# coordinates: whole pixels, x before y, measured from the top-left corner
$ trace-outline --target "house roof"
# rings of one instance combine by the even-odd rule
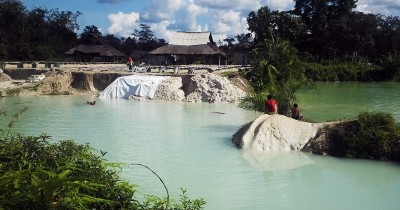
[[[99,56],[110,57],[121,57],[125,56],[124,54],[114,48],[105,41],[102,37],[92,34],[91,34],[84,40],[83,40],[82,44],[75,47],[65,52],[65,54],[70,55],[77,54],[75,53],[92,54],[98,54]]]
[[[153,50],[149,52],[149,54],[158,55],[169,55],[167,54],[174,55],[226,55],[223,51],[213,44],[207,43],[209,44],[195,45],[175,45],[169,44]]]
[[[171,38],[169,42],[169,44],[174,45],[201,45],[209,43],[213,43],[212,37],[210,32],[173,32]]]
[[[150,51],[149,54],[158,55],[217,55],[227,55],[215,45],[212,39],[212,36],[210,32],[174,32],[170,40],[169,44]]]

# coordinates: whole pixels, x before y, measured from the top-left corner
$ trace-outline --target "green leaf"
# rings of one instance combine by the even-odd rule
[[[63,179],[68,176],[71,172],[71,170],[66,170],[64,171],[58,175],[58,178]]]

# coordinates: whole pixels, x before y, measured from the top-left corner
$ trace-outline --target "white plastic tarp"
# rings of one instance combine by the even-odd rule
[[[158,86],[161,81],[166,79],[169,77],[161,76],[152,76],[134,75],[126,76],[118,78],[113,82],[100,94],[99,98],[122,98],[126,99],[131,95],[144,97],[152,99]]]

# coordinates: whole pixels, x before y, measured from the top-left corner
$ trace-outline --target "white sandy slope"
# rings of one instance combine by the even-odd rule
[[[311,123],[300,121],[281,115],[272,115],[264,114],[249,124],[240,129],[233,137],[232,141],[240,148],[245,150],[266,151],[295,150],[300,150],[312,139],[316,138],[320,131],[325,127],[326,123]]]

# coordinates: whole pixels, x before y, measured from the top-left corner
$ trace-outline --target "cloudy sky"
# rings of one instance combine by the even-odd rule
[[[278,10],[282,11],[292,9],[294,5],[294,0],[21,0],[29,10],[35,7],[40,7],[49,9],[54,8],[59,8],[60,10],[79,11],[84,14],[78,19],[81,30],[87,26],[94,25],[100,29],[103,34],[112,34],[127,37],[142,23],[150,26],[156,37],[165,39],[168,43],[171,31],[210,31],[213,35],[214,41],[218,41],[222,35],[225,39],[228,36],[233,37],[238,34],[245,33],[247,27],[246,18],[251,11],[256,11],[263,6],[267,6],[273,10]],[[357,10],[361,12],[387,15],[400,16],[400,0],[358,0],[357,6]]]

